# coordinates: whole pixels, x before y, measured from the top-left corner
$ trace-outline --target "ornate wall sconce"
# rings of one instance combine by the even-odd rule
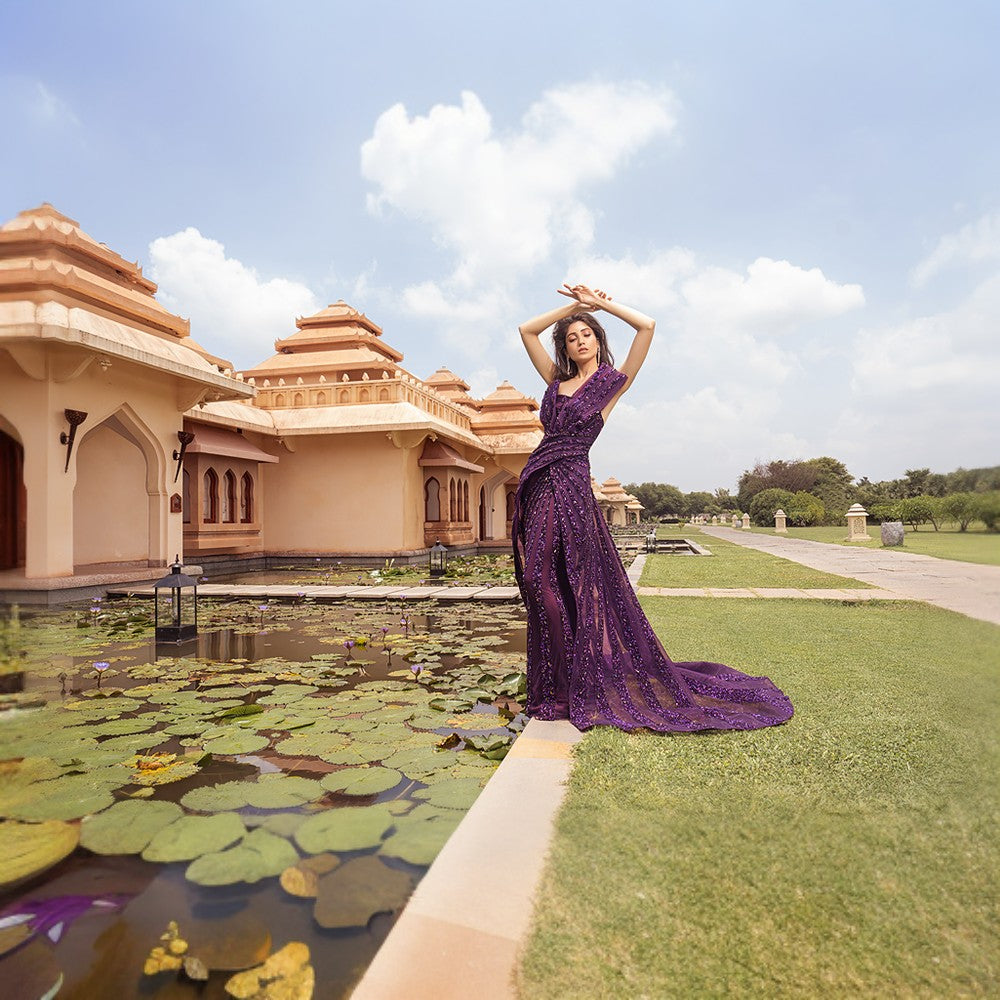
[[[184,455],[189,444],[195,439],[195,433],[182,430],[177,432],[177,436],[180,443],[180,450],[175,449],[172,454],[173,459],[177,462],[174,479],[176,483],[182,467],[183,459]]]
[[[60,443],[67,446],[66,462],[63,471],[67,473],[78,426],[84,422],[88,416],[87,412],[70,409],[64,409],[64,415],[70,427],[68,434],[66,431],[60,433]]]

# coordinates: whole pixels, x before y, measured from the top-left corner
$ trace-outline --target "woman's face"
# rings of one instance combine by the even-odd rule
[[[597,357],[600,342],[591,327],[585,322],[579,320],[574,322],[566,330],[566,349],[568,358],[576,364],[578,368],[585,366],[587,362]]]

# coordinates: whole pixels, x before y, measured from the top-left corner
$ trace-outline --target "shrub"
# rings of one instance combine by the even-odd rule
[[[814,495],[805,491],[796,492],[790,502],[790,509],[786,510],[789,525],[797,527],[820,525],[824,519],[825,512],[822,502]]]
[[[794,502],[794,495],[789,491],[777,488],[770,488],[762,491],[751,498],[748,511],[753,524],[763,527],[774,527],[774,514],[779,508],[784,509],[787,515]]]
[[[993,491],[979,495],[976,505],[976,517],[983,522],[989,532],[996,531],[1000,522],[1000,491]]]

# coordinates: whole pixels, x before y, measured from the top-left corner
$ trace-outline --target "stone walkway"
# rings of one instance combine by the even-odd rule
[[[399,600],[403,601],[429,599],[447,601],[521,602],[518,587],[491,586],[361,586],[287,585],[217,584],[205,583],[198,586],[198,597],[226,597],[290,601],[309,599],[321,602],[369,600]],[[153,597],[153,586],[108,589],[108,595],[112,597]]]
[[[851,547],[802,539],[752,533],[738,529],[718,527],[702,527],[704,533],[823,571],[860,580],[903,599],[925,602],[994,624],[1000,624],[1000,566],[980,565],[878,547]]]

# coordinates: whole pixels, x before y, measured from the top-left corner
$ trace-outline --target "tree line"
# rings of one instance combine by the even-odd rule
[[[990,532],[1000,527],[1000,466],[974,469],[961,468],[948,473],[933,473],[929,468],[908,470],[901,479],[872,482],[866,476],[856,481],[843,462],[828,456],[805,460],[776,460],[758,463],[741,473],[735,496],[725,489],[684,493],[673,485],[649,482],[624,486],[645,506],[644,517],[659,519],[723,516],[748,512],[755,525],[773,526],[775,510],[784,509],[790,526],[845,523],[847,510],[856,502],[864,506],[874,521],[900,520],[914,528],[930,523],[936,531],[943,522],[956,523],[963,532],[975,521],[981,521]]]

